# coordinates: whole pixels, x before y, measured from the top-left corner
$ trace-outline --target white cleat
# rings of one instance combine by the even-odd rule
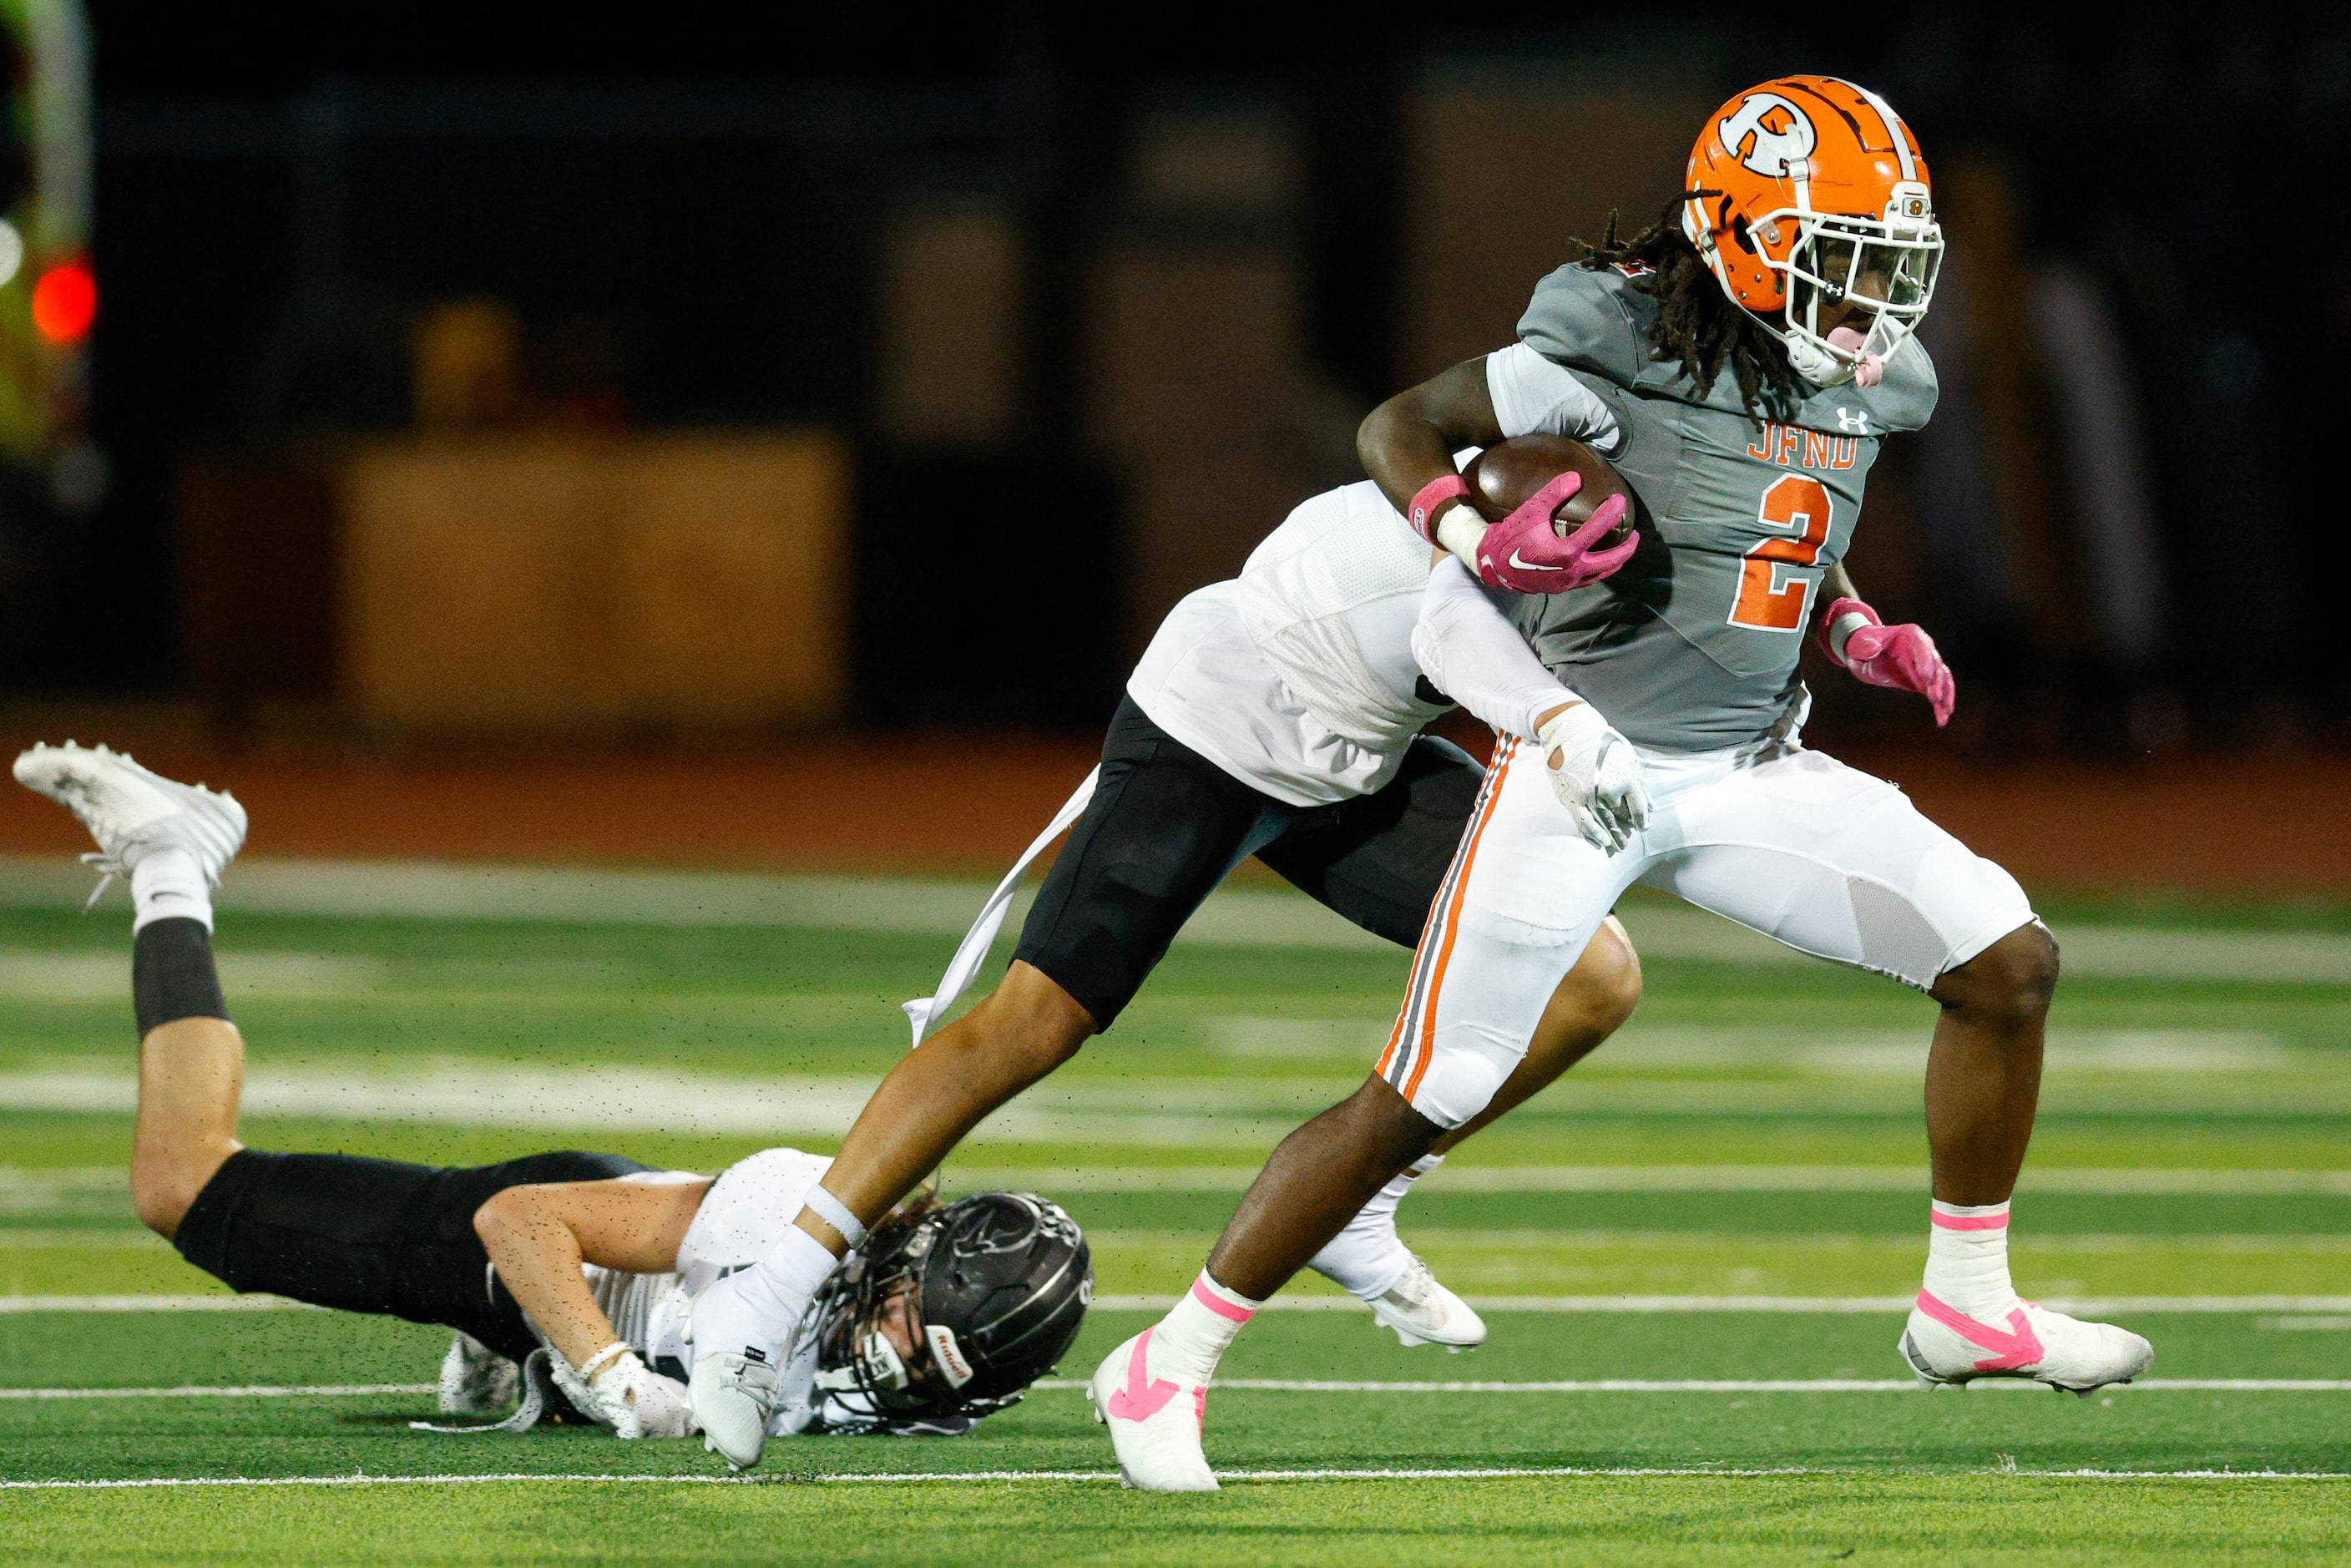
[[[1221,1489],[1206,1459],[1202,1445],[1206,1385],[1151,1378],[1147,1369],[1151,1329],[1120,1345],[1100,1364],[1086,1391],[1098,1422],[1108,1426],[1124,1486],[1148,1491],[1214,1491]]]
[[[2116,1325],[2085,1321],[2022,1300],[2008,1312],[2005,1325],[1995,1325],[1970,1317],[1922,1290],[1898,1344],[1922,1385],[1963,1384],[1983,1376],[2028,1379],[2085,1396],[2106,1384],[2126,1384],[2150,1366],[2155,1351],[2147,1339]]]
[[[436,1407],[445,1415],[488,1415],[516,1402],[520,1391],[520,1371],[516,1364],[461,1331],[455,1334],[440,1369]]]
[[[81,858],[102,874],[99,894],[114,877],[126,875],[148,852],[167,848],[185,849],[196,859],[208,883],[214,885],[242,846],[247,829],[247,812],[230,794],[169,779],[104,747],[85,747],[69,741],[60,746],[37,745],[18,755],[13,771],[19,783],[68,808],[91,832],[100,850]]]
[[[684,1324],[684,1337],[695,1354],[687,1386],[694,1419],[704,1434],[705,1450],[719,1453],[737,1471],[756,1467],[763,1457],[768,1420],[779,1398],[780,1369],[789,1345],[769,1345],[758,1316],[743,1301],[734,1275],[718,1278],[694,1300]]]
[[[777,1402],[779,1378],[774,1365],[737,1354],[716,1354],[696,1358],[688,1388],[693,1421],[704,1432],[705,1450],[720,1454],[735,1470],[756,1468],[763,1456],[768,1421]]]
[[[1385,1292],[1366,1301],[1378,1322],[1395,1331],[1403,1345],[1408,1348],[1425,1344],[1441,1344],[1452,1354],[1479,1347],[1488,1339],[1488,1327],[1477,1312],[1436,1278],[1428,1265],[1415,1254],[1403,1276]]]

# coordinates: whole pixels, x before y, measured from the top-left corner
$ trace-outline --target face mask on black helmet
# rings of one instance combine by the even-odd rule
[[[1018,1402],[1033,1381],[1051,1371],[1079,1332],[1092,1292],[1091,1252],[1075,1221],[1056,1205],[1030,1194],[988,1193],[893,1217],[876,1228],[863,1249],[829,1281],[810,1309],[819,1343],[817,1389],[849,1396],[872,1411],[863,1429],[906,1430],[970,1420]]]

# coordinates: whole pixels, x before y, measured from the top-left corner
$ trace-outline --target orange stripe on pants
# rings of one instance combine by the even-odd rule
[[[1517,747],[1514,741],[1500,749],[1486,803],[1471,826],[1463,851],[1452,898],[1445,916],[1446,928],[1422,1010],[1419,1056],[1401,1092],[1409,1103],[1423,1079],[1431,1057],[1442,987],[1458,933],[1459,915],[1482,833],[1493,814]]]
[[[1411,1021],[1416,1015],[1416,1000],[1421,997],[1423,981],[1444,932],[1444,906],[1447,893],[1455,887],[1464,870],[1463,850],[1458,849],[1439,885],[1423,932],[1416,946],[1416,958],[1408,974],[1407,995],[1400,1001],[1399,1013],[1389,1040],[1374,1069],[1374,1075],[1385,1077],[1399,1047],[1408,1036]],[[1472,818],[1465,822],[1464,838],[1468,837],[1492,798],[1497,776],[1494,770],[1514,742],[1508,737],[1498,738],[1479,793],[1473,801]]]

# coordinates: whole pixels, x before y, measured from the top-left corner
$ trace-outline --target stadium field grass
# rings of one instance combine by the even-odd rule
[[[1176,1564],[1218,1562],[1344,1568],[1360,1563],[1880,1564],[1917,1562],[2139,1565],[2337,1562],[2351,1542],[2350,1512],[2330,1483],[2242,1479],[2149,1480],[2015,1477],[1780,1476],[1740,1479],[1660,1477],[1234,1482],[1216,1497],[1142,1498],[1100,1483],[1030,1482],[645,1488],[591,1482],[276,1490],[246,1494],[83,1493],[0,1500],[10,1537],[44,1563],[266,1561],[491,1563],[630,1562],[1026,1564],[1042,1563]]]
[[[556,1478],[722,1478],[697,1444],[622,1444],[578,1429],[476,1437],[414,1432],[445,1335],[416,1326],[302,1311],[22,1311],[25,1296],[225,1295],[133,1224],[120,1170],[129,1145],[127,949],[119,918],[0,911],[0,1297],[1,1543],[35,1561],[757,1562],[2204,1562],[2342,1561],[2350,1548],[2351,1390],[2318,1387],[2130,1387],[2083,1401],[2035,1390],[1904,1391],[1895,1311],[1492,1311],[1493,1341],[1468,1358],[1403,1350],[1355,1310],[1267,1313],[1226,1364],[1235,1382],[1496,1385],[1486,1389],[1225,1387],[1209,1406],[1210,1457],[1238,1479],[1216,1499],[1123,1495],[1080,1392],[1049,1385],[967,1440],[820,1439],[778,1444],[758,1482],[716,1484]],[[829,1148],[840,1114],[905,1046],[895,1002],[930,988],[946,944],[889,934],[251,917],[225,920],[218,941],[256,1093],[282,1108],[247,1117],[249,1142],[456,1161],[580,1145],[706,1170],[772,1141]],[[1433,1176],[1405,1209],[1406,1235],[1456,1286],[1482,1296],[1896,1298],[1914,1291],[1925,1228],[1916,1061],[1933,1009],[1892,984],[1817,967],[1651,963],[1647,1000],[1622,1039]],[[2158,1344],[2157,1379],[2320,1384],[2351,1381],[2351,988],[2099,978],[2061,990],[2043,1119],[2017,1210],[2019,1284],[2038,1296],[2274,1298],[2240,1310],[2126,1312]],[[1403,955],[1181,947],[1118,1029],[977,1138],[944,1176],[950,1191],[1012,1176],[1062,1200],[1089,1228],[1106,1298],[1180,1290],[1263,1152],[1294,1123],[1352,1087],[1387,1029]],[[1848,1381],[1847,1390],[1602,1392],[1509,1386],[1604,1380]],[[1098,1308],[1061,1374],[1071,1381],[1149,1314]],[[807,1090],[755,1128],[729,1103],[771,1083]],[[2333,931],[2334,915],[2231,911],[2226,922]],[[95,1390],[256,1386],[281,1393],[92,1398]],[[1503,1473],[1496,1476],[1246,1479],[1270,1471]]]

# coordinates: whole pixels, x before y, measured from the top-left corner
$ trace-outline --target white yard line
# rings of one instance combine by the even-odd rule
[[[1426,1382],[1220,1378],[1215,1386],[1225,1391],[1384,1394],[1732,1394],[1907,1393],[1919,1391],[1916,1379],[1634,1379]],[[186,1398],[260,1398],[340,1397],[422,1395],[435,1392],[432,1384],[301,1385],[193,1385],[119,1388],[0,1388],[0,1401],[36,1401]],[[2142,1391],[2351,1392],[2351,1379],[2141,1379],[2129,1386]],[[1966,1385],[1970,1390],[2037,1391],[2041,1385],[2026,1380],[1989,1378]],[[1078,1379],[1042,1379],[1031,1386],[1041,1392],[1075,1392],[1087,1386]]]
[[[1040,1481],[1115,1483],[1121,1479],[1115,1470],[994,1470],[967,1472],[836,1473],[768,1477],[697,1474],[505,1473],[252,1478],[226,1477],[0,1480],[0,1490],[92,1490],[210,1488],[345,1487],[390,1485],[449,1486],[520,1483],[746,1486],[806,1484],[831,1485],[940,1485]],[[1795,1467],[1756,1469],[1701,1467],[1521,1467],[1518,1468],[1232,1469],[1218,1472],[1225,1481],[1423,1480],[1686,1478],[1750,1479],[1787,1476],[1861,1478],[1912,1476],[1926,1472]],[[2168,1481],[2212,1480],[2351,1481],[2351,1473],[2235,1470],[2134,1471],[2090,1469],[2032,1470],[2003,1469],[1962,1474],[2041,1479]]]
[[[74,1295],[0,1295],[0,1316],[33,1313],[222,1312],[326,1310],[274,1295],[258,1293],[250,1295],[175,1294]]]
[[[1771,1313],[1871,1315],[1906,1312],[1914,1302],[1912,1297],[1637,1296],[1472,1296],[1466,1299],[1479,1312],[1560,1314]],[[0,1295],[0,1315],[36,1313],[208,1312],[325,1310],[272,1295],[127,1294],[123,1295]],[[2351,1313],[2351,1296],[2231,1296],[2050,1298],[2043,1304],[2067,1312],[2162,1314]],[[1347,1312],[1366,1310],[1351,1296],[1301,1295],[1275,1297],[1260,1310],[1280,1312]],[[1180,1298],[1173,1295],[1103,1295],[1093,1298],[1092,1307],[1106,1312],[1165,1312]]]
[[[1466,1167],[1458,1170],[1449,1163],[1418,1183],[1430,1191],[1524,1192],[1890,1192],[1924,1194],[1928,1186],[1927,1167],[1824,1166],[1586,1166]],[[2021,1197],[2041,1195],[2122,1196],[2351,1196],[2351,1170],[2271,1170],[2038,1168],[2028,1171],[2020,1186]]]
[[[1929,1176],[1926,1167],[1846,1166],[1468,1166],[1448,1163],[1419,1183],[1421,1190],[1490,1193],[1592,1192],[1925,1193]],[[2034,1168],[2024,1176],[2023,1193],[2100,1196],[2351,1196],[2351,1170],[2084,1168]],[[1239,1193],[1258,1174],[1256,1166],[1118,1166],[1070,1169],[953,1166],[946,1173],[953,1191],[1007,1189],[1083,1194],[1140,1192]],[[116,1166],[42,1168],[0,1166],[0,1212],[33,1213],[74,1196],[129,1194],[128,1172]]]
[[[1638,1296],[1474,1296],[1464,1298],[1478,1311],[1552,1313],[1758,1313],[1870,1314],[1907,1312],[1914,1303],[1914,1297]],[[2351,1296],[2225,1296],[2049,1298],[2043,1304],[2071,1313],[2155,1313],[2351,1312]],[[1365,1310],[1351,1296],[1276,1296],[1260,1310],[1309,1312]],[[1180,1298],[1170,1295],[1107,1295],[1095,1297],[1092,1305],[1102,1311],[1165,1312]]]
[[[247,1115],[497,1127],[593,1128],[605,1138],[633,1131],[750,1135],[771,1139],[841,1134],[866,1104],[878,1078],[716,1073],[639,1062],[558,1068],[486,1057],[433,1056],[390,1067],[327,1061],[256,1067],[245,1081],[243,1105]],[[1340,1062],[1335,1074],[1102,1081],[1084,1075],[1038,1086],[989,1116],[976,1132],[971,1174],[991,1171],[986,1144],[1074,1142],[1144,1146],[1233,1146],[1232,1167],[1346,1092],[1366,1057]],[[1573,1103],[1635,1113],[1798,1114],[1826,1084],[1855,1109],[1906,1110],[1916,1066],[1893,1078],[1805,1066],[1759,1044],[1755,1061],[1812,1074],[1749,1083],[1704,1077],[1594,1078]],[[1498,1190],[1847,1190],[1926,1192],[1923,1174],[1899,1167],[1696,1167],[1692,1176],[1667,1166],[1496,1168],[1430,1178],[1440,1187]],[[2327,1052],[2298,1050],[2282,1057],[2295,1072],[2141,1075],[2167,1103],[2278,1113],[2336,1104],[2344,1096]],[[128,1068],[54,1058],[21,1061],[0,1072],[0,1109],[127,1114],[136,1106],[136,1080]],[[2340,1172],[2172,1177],[2162,1172],[2054,1177],[2046,1189],[2033,1172],[2020,1189],[2028,1199],[2039,1191],[2351,1193]],[[1124,1186],[1234,1190],[1237,1177],[1219,1164],[1183,1175],[1106,1177]],[[1806,1051],[1844,1051],[1831,1033]],[[1898,1051],[1923,1062],[1924,1040]],[[874,1026],[893,1009],[875,1001]],[[958,1183],[968,1179],[960,1162],[949,1172]]]
[[[876,1080],[777,1081],[642,1069],[532,1069],[479,1061],[440,1060],[398,1073],[364,1073],[340,1068],[255,1071],[246,1080],[242,1108],[246,1114],[344,1120],[384,1120],[436,1124],[526,1126],[766,1135],[846,1127],[864,1105]],[[136,1105],[136,1080],[120,1073],[64,1069],[0,1072],[0,1109],[128,1113]]]
[[[963,933],[987,894],[986,883],[883,877],[788,876],[249,857],[240,861],[216,900],[225,911],[364,917],[500,919],[688,926],[769,926],[900,933],[952,938]],[[2351,936],[2335,934],[2061,925],[2067,972],[2078,976],[2351,984]],[[1297,893],[1228,887],[1214,894],[1177,939],[1182,945],[1384,951],[1395,949]],[[1812,961],[1751,931],[1693,908],[1641,901],[1622,911],[1645,956],[1745,964],[1803,963]],[[68,856],[0,856],[0,907],[77,907],[94,883]]]
[[[380,1384],[374,1385],[186,1385],[169,1387],[114,1388],[0,1388],[0,1401],[30,1401],[105,1399],[336,1397],[425,1394],[435,1392],[435,1384]]]
[[[1791,1166],[1460,1166],[1450,1162],[1417,1183],[1419,1190],[1492,1193],[1592,1192],[1926,1193],[1929,1180],[1927,1167]],[[2025,1174],[2022,1195],[2147,1196],[2351,1196],[2351,1170],[2035,1169]],[[994,1188],[1076,1193],[1244,1191],[1258,1173],[1255,1166],[1111,1167],[1074,1170],[1026,1167],[954,1166],[946,1173],[955,1190]]]
[[[171,1245],[153,1232],[126,1226],[75,1228],[0,1227],[0,1248],[34,1249],[169,1251]]]
[[[1414,1228],[1415,1240],[1426,1250],[1505,1252],[1524,1256],[1559,1252],[1716,1253],[1752,1239],[1742,1233],[1690,1229],[1606,1229],[1423,1226]],[[2351,1232],[2197,1232],[2155,1233],[2042,1232],[2016,1238],[2011,1252],[2038,1258],[2198,1253],[2236,1256],[2351,1255]],[[0,1249],[168,1252],[171,1245],[145,1229],[119,1225],[70,1228],[0,1227]],[[1771,1244],[1781,1249],[1917,1249],[1913,1235],[1824,1230],[1775,1232]],[[1136,1248],[1159,1250],[1178,1240],[1204,1242],[1213,1233],[1100,1225],[1087,1233],[1098,1252]]]
[[[1308,1393],[1522,1394],[1850,1393],[1913,1393],[1921,1390],[1916,1379],[1635,1379],[1414,1382],[1218,1378],[1216,1389]],[[2140,1378],[2129,1385],[2133,1389],[2164,1391],[2296,1392],[2351,1392],[2351,1379],[2184,1379]],[[2027,1379],[1982,1378],[1965,1385],[1968,1391],[2038,1392],[2043,1385]],[[1077,1380],[1044,1379],[1031,1386],[1045,1391],[1076,1391],[1088,1385]]]

